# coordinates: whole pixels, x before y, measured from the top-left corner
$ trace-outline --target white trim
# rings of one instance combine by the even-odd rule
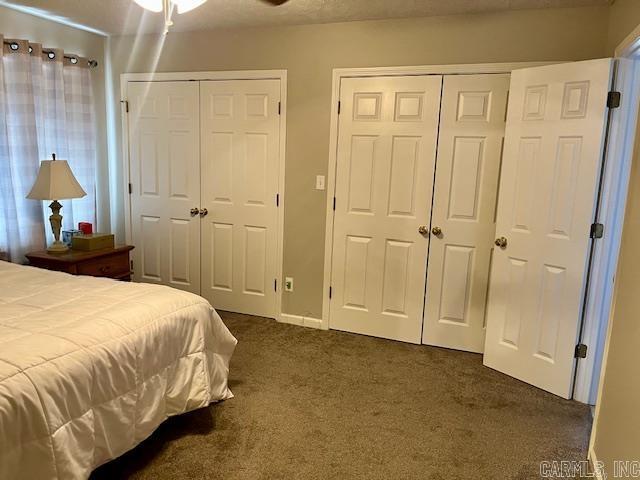
[[[273,79],[280,80],[286,83],[287,77],[287,70],[240,70],[238,71],[213,71],[191,72],[162,72],[140,73],[129,73],[121,74],[121,82],[127,82],[174,81],[185,81],[192,80],[196,81],[207,80],[241,80],[264,79]]]
[[[614,288],[614,283],[620,248],[631,166],[635,141],[639,93],[640,68],[630,59],[618,59],[615,86],[622,94],[622,102],[620,108],[613,110],[611,120],[602,191],[599,222],[605,225],[605,236],[596,242],[591,267],[591,280],[587,294],[587,307],[585,315],[581,342],[588,346],[587,358],[578,360],[573,399],[583,403],[594,404],[596,400],[599,375],[607,325],[611,310]]]
[[[340,98],[340,85],[342,78],[357,77],[389,76],[472,74],[483,74],[508,73],[517,69],[548,65],[561,62],[520,62],[516,63],[462,64],[440,65],[381,67],[359,68],[339,68],[333,70],[330,130],[326,209],[325,243],[323,285],[322,329],[330,329],[329,313],[330,309],[329,292],[331,281],[331,272],[333,237],[333,198],[335,194],[338,136],[338,120],[337,105]]]
[[[616,49],[615,54],[623,59],[620,63],[624,73],[628,72],[621,92],[624,98],[627,94],[631,105],[626,113],[632,117],[626,120],[637,127],[638,117],[639,91],[640,77],[640,24],[623,41]],[[607,327],[598,384],[598,389],[595,407],[595,412],[588,449],[590,461],[597,461],[596,442],[598,427],[598,419],[600,414],[605,376],[609,353],[613,319],[615,315],[617,283],[614,283],[613,288],[611,305],[607,317]],[[612,148],[619,151],[620,158],[631,162],[637,142],[637,131],[628,127],[626,131],[618,125],[617,134],[612,144]],[[627,196],[625,191],[622,207],[619,213],[621,220],[616,227],[622,237]],[[624,114],[616,121],[622,125]],[[627,185],[630,178],[627,177]]]
[[[287,70],[248,70],[246,71],[228,71],[140,73],[126,73],[120,75],[121,89],[121,100],[125,101],[128,99],[127,88],[129,82],[143,82],[221,80],[247,80],[270,79],[280,80],[280,100],[281,104],[278,173],[278,182],[279,204],[277,215],[278,227],[276,253],[276,273],[277,283],[276,302],[272,318],[279,318],[281,313],[282,297],[282,282],[284,231],[285,179],[286,149],[287,103]],[[130,180],[130,169],[128,126],[128,118],[124,102],[121,109],[122,127],[122,158],[124,187],[125,231],[126,242],[130,244],[132,227],[131,220],[131,205],[128,187]]]
[[[322,320],[310,317],[306,317],[298,315],[289,314],[281,313],[278,322],[284,323],[311,328],[318,329],[322,329]]]
[[[600,469],[595,469],[594,466],[598,462],[597,457],[595,451],[594,451],[590,448],[588,452],[588,460],[591,464],[591,469],[594,474],[595,478],[598,480],[605,480],[603,473]]]
[[[640,25],[638,25],[633,31],[629,33],[621,43],[616,47],[614,55],[617,57],[629,59],[637,59],[640,55]]]

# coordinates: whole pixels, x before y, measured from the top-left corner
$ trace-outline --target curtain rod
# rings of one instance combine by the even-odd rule
[[[20,45],[16,42],[12,41],[3,41],[4,44],[9,46],[10,50],[17,51]],[[70,55],[64,55],[64,58],[68,59],[72,64],[76,64],[78,61],[78,57]],[[42,52],[46,54],[50,59],[55,59],[55,53],[53,50],[49,50],[43,49]],[[95,68],[98,66],[98,62],[92,58],[87,61],[89,68]],[[33,47],[29,46],[29,53],[32,53],[32,48]]]

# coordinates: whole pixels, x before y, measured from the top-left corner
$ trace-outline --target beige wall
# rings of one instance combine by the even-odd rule
[[[630,181],[629,193],[623,232],[621,255],[618,268],[614,310],[611,322],[608,352],[605,362],[600,404],[594,427],[593,449],[597,460],[605,462],[607,474],[613,478],[612,464],[614,460],[640,460],[640,386],[638,370],[640,362],[640,254],[638,250],[640,243],[640,129],[639,125]],[[640,0],[617,0],[611,9],[608,44],[610,53],[640,22]]]
[[[98,228],[102,231],[108,231],[110,227],[109,192],[109,180],[107,164],[106,105],[105,96],[105,37],[77,29],[0,6],[0,33],[7,38],[15,38],[24,39],[50,47],[61,48],[66,51],[97,60],[99,64],[98,68],[92,70],[96,117],[98,129],[97,161],[98,165],[97,178]]]
[[[327,174],[332,68],[344,67],[588,59],[604,56],[607,37],[607,7],[535,10],[477,15],[422,18],[411,19],[189,33],[169,33],[159,56],[155,58],[162,38],[155,36],[114,38],[112,42],[113,72],[119,92],[119,73],[153,71],[168,71],[228,70],[245,69],[288,69],[288,114],[286,157],[286,186],[284,275],[295,277],[295,292],[284,294],[282,311],[319,318],[321,314],[325,221],[325,193],[314,190],[316,174]],[[122,204],[118,203],[118,232],[121,236],[124,226]],[[122,198],[122,177],[118,171],[117,194],[118,201]]]

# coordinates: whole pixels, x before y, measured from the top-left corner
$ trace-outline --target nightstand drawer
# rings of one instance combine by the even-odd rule
[[[105,277],[118,278],[129,274],[130,270],[128,251],[124,253],[100,258],[93,259],[89,262],[81,262],[76,265],[78,275],[86,275],[98,277]]]

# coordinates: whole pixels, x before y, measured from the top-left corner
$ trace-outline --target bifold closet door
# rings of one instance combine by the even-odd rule
[[[484,348],[486,299],[495,230],[495,213],[510,75],[488,74],[484,75],[447,75],[444,79],[433,203],[432,219],[422,343],[474,352],[482,352]]]
[[[613,59],[601,59],[517,70],[512,73],[496,226],[496,235],[501,246],[494,251],[489,295],[484,364],[565,398],[571,397],[575,362],[575,352],[583,305],[585,279],[589,268],[590,231],[594,216],[607,129],[607,98],[613,70]]]
[[[132,252],[134,281],[138,281],[163,284],[200,294],[200,219],[191,215],[191,209],[199,207],[200,201],[199,106],[199,91],[197,82],[128,82],[129,130],[132,238],[135,248]]]
[[[431,205],[442,76],[433,76],[353,78],[342,79],[340,89],[341,112],[339,116],[330,312],[330,328],[420,344]]]
[[[233,80],[229,81],[200,81],[201,115],[201,185],[202,207],[207,213],[202,216],[202,296],[206,298],[218,309],[269,317],[275,317],[276,294],[275,290],[277,246],[277,194],[279,170],[280,119],[278,108],[280,97],[280,80]]]

